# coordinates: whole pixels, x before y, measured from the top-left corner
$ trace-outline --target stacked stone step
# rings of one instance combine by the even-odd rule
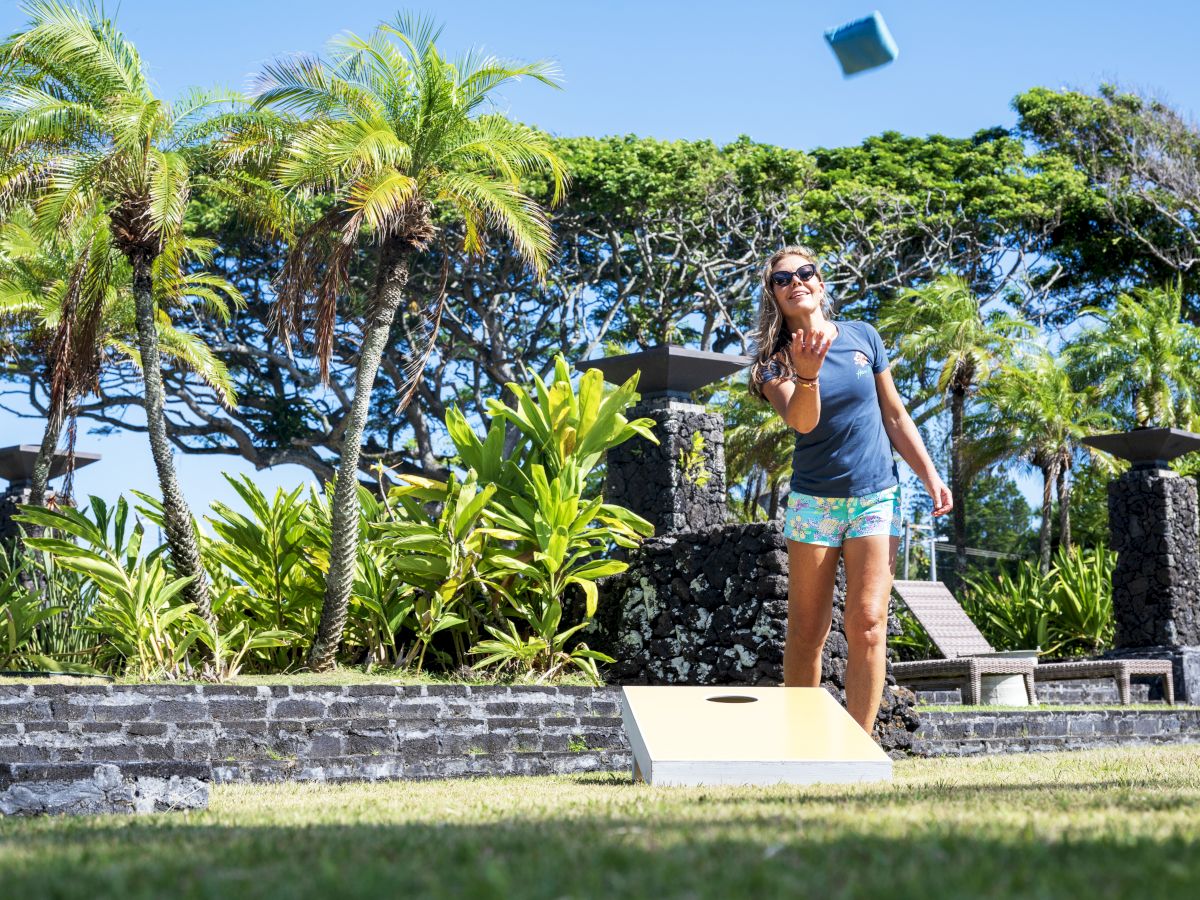
[[[1200,708],[1164,707],[1160,710],[1098,710],[1092,711],[1018,710],[967,712],[921,712],[921,726],[914,737],[912,753],[921,756],[962,756],[1032,752],[1052,752],[1110,747],[1200,743]]]
[[[212,771],[208,763],[167,761],[144,763],[0,763],[0,815],[136,813],[162,812],[203,809],[207,807]]]

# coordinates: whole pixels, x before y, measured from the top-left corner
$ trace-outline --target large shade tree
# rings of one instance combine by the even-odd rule
[[[48,227],[67,228],[81,215],[99,209],[107,216],[112,245],[130,266],[138,351],[141,356],[147,429],[163,502],[163,523],[174,566],[181,577],[191,578],[183,594],[207,620],[213,621],[207,580],[201,561],[195,526],[176,474],[164,420],[164,396],[155,283],[161,257],[183,231],[185,212],[195,170],[202,164],[220,117],[212,115],[235,99],[230,95],[193,91],[174,104],[156,97],[136,49],[94,3],[73,6],[48,0],[34,0],[27,5],[29,25],[0,44],[3,86],[0,90],[0,153],[5,156],[3,192],[32,197],[39,220]]]
[[[1034,331],[1032,325],[997,308],[986,312],[979,297],[961,276],[944,276],[925,286],[905,292],[882,310],[879,320],[880,330],[891,339],[900,356],[901,382],[907,372],[916,385],[928,384],[917,401],[920,405],[933,398],[942,398],[951,412],[951,489],[956,498],[965,498],[968,482],[965,453],[964,417],[970,397],[1010,355],[1020,339]],[[958,502],[952,510],[957,572],[961,574],[966,569],[966,504]],[[931,383],[925,379],[932,373]]]
[[[1200,142],[1200,129],[1188,116],[1162,100],[1108,84],[1093,94],[1036,87],[1014,98],[1020,134],[1044,151],[1035,158],[1040,162],[1056,158],[1068,162],[1086,182],[1085,192],[1072,191],[1076,199],[1053,232],[1051,255],[1061,262],[1067,275],[1057,286],[1071,295],[1089,297],[1095,305],[1107,308],[1120,290],[1138,283],[1158,283],[1177,278],[1182,287],[1184,316],[1194,324],[1200,323]]]
[[[545,63],[519,65],[472,53],[452,63],[436,49],[440,31],[427,21],[401,17],[393,24],[382,24],[366,39],[351,35],[332,46],[327,58],[293,57],[268,65],[256,88],[256,106],[276,109],[299,119],[282,144],[273,174],[281,188],[294,195],[325,194],[326,212],[293,240],[277,283],[279,321],[286,333],[311,336],[322,373],[327,373],[350,263],[358,247],[374,246],[374,280],[360,314],[363,321],[350,411],[344,422],[344,442],[333,499],[330,563],[319,628],[307,661],[316,672],[332,667],[343,632],[355,570],[359,537],[358,464],[376,375],[398,311],[407,300],[404,323],[412,337],[406,348],[405,377],[392,415],[399,415],[408,402],[436,340],[441,320],[443,295],[411,296],[406,289],[415,257],[435,238],[439,214],[461,221],[465,251],[481,255],[487,230],[500,231],[535,272],[543,273],[554,242],[544,210],[522,190],[522,180],[549,171],[556,201],[565,185],[565,171],[547,136],[488,111],[494,89],[524,75],[553,85],[553,70]],[[244,140],[255,140],[260,128],[251,124]]]

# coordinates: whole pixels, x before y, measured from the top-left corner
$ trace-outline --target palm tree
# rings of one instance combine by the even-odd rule
[[[981,407],[970,428],[977,436],[972,449],[975,463],[991,463],[1014,455],[1040,471],[1043,481],[1041,526],[1039,536],[1040,570],[1049,571],[1051,556],[1052,495],[1056,488],[1060,513],[1060,544],[1070,549],[1070,470],[1079,449],[1092,451],[1080,442],[1083,437],[1112,429],[1113,416],[1099,405],[1095,387],[1076,389],[1069,371],[1045,348],[1040,348],[1004,366],[980,391]]]
[[[543,63],[517,65],[473,54],[453,63],[443,58],[434,45],[441,33],[428,22],[401,17],[393,24],[381,24],[367,40],[351,35],[332,46],[328,60],[300,56],[267,66],[255,91],[258,109],[276,109],[300,119],[280,150],[273,177],[291,196],[328,195],[327,213],[293,240],[277,286],[278,318],[285,334],[299,335],[310,295],[314,301],[312,334],[322,375],[327,377],[340,295],[346,286],[348,263],[359,244],[374,243],[376,272],[365,316],[352,405],[344,429],[344,445],[334,491],[330,563],[320,624],[308,658],[308,666],[318,672],[331,668],[342,635],[354,576],[360,527],[357,492],[360,451],[377,369],[398,309],[405,298],[411,260],[435,237],[434,204],[465,222],[465,251],[481,254],[485,228],[494,228],[510,239],[525,261],[541,275],[554,242],[545,212],[521,189],[522,179],[549,171],[557,203],[565,184],[564,166],[543,134],[485,111],[492,90],[523,75],[553,85],[551,68]],[[401,410],[408,400],[436,339],[443,297],[409,299],[408,309],[419,336],[409,349]],[[263,132],[253,127],[244,143],[254,143]]]
[[[106,215],[100,212],[75,220],[70,231],[40,234],[30,208],[18,207],[0,226],[0,324],[18,337],[21,347],[42,349],[46,363],[40,377],[48,384],[49,402],[46,425],[33,472],[30,503],[42,506],[54,454],[74,402],[95,389],[103,365],[128,363],[140,368],[141,356],[134,346],[136,331],[131,272],[127,261],[113,248]],[[159,348],[163,356],[202,379],[230,409],[237,401],[225,367],[199,337],[174,328],[167,310],[199,303],[222,319],[228,319],[230,302],[241,302],[239,291],[223,279],[192,268],[210,261],[212,242],[182,238],[182,254],[173,250],[160,256],[160,274],[155,279],[158,307]]]
[[[32,0],[26,7],[30,20],[25,30],[0,43],[0,155],[21,159],[25,167],[3,166],[5,173],[18,172],[0,190],[35,197],[38,221],[46,228],[68,228],[79,216],[101,209],[107,217],[112,245],[129,263],[139,352],[143,371],[147,429],[163,500],[163,520],[172,560],[179,575],[192,578],[183,595],[205,619],[212,620],[207,579],[202,565],[194,522],[177,478],[166,428],[155,282],[162,254],[183,231],[183,219],[196,165],[204,159],[207,141],[218,126],[209,113],[236,100],[232,95],[192,91],[172,105],[154,96],[136,50],[92,2],[73,6],[51,0]]]
[[[1099,325],[1084,332],[1067,350],[1072,365],[1088,383],[1097,384],[1102,398],[1130,411],[1137,427],[1155,426],[1192,428],[1196,418],[1200,387],[1200,329],[1182,319],[1182,287],[1177,283],[1167,287],[1141,288],[1119,296],[1111,312],[1092,308],[1084,311],[1098,316]]]
[[[920,384],[931,369],[935,372],[932,388],[916,401],[919,405],[937,395],[951,410],[951,489],[957,501],[952,510],[957,572],[961,575],[966,567],[966,526],[964,498],[970,481],[965,463],[964,415],[968,400],[1010,354],[1021,338],[1036,330],[1028,323],[996,309],[985,316],[980,300],[961,276],[947,275],[921,288],[904,292],[880,312],[879,327],[897,349],[903,367],[918,374]]]
[[[766,514],[769,521],[781,516],[781,502],[786,496],[787,479],[790,474],[793,449],[792,431],[767,403],[752,398],[745,384],[740,384],[729,392],[721,408],[725,421],[725,453],[727,482],[731,485],[742,483],[745,493],[741,514],[743,521],[757,521],[761,514],[757,504],[764,494],[770,498]]]

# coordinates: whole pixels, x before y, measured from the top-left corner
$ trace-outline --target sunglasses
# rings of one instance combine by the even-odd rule
[[[773,272],[770,276],[770,283],[776,287],[783,287],[791,284],[794,277],[798,278],[802,282],[806,281],[814,277],[817,272],[817,267],[813,264],[805,264],[793,272],[783,271],[779,271]]]

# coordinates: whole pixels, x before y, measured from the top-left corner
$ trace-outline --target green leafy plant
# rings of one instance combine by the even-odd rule
[[[1014,571],[1001,571],[994,575],[968,575],[963,579],[966,590],[962,596],[963,607],[992,646],[999,650],[1049,649],[1049,625],[1054,605],[1048,594],[1046,579],[1035,564],[1023,561]]]
[[[299,642],[302,636],[292,631],[256,627],[249,619],[241,618],[230,628],[223,630],[212,623],[193,613],[189,613],[189,623],[196,639],[209,649],[210,662],[206,664],[207,674],[219,681],[233,678],[240,674],[248,656],[253,653],[276,648],[293,646]],[[214,601],[214,614],[220,622],[228,619],[222,607],[231,600],[229,592],[222,592]]]
[[[373,532],[380,536],[375,545],[389,550],[388,567],[409,590],[391,588],[390,594],[397,597],[391,613],[407,626],[416,640],[400,664],[414,665],[419,672],[437,634],[453,629],[460,662],[467,650],[461,638],[464,627],[477,617],[473,611],[477,601],[494,604],[494,594],[502,590],[495,577],[509,570],[504,551],[491,530],[481,527],[483,511],[498,490],[495,484],[480,486],[475,471],[471,469],[462,481],[453,476],[445,483],[413,476],[399,476],[404,483],[388,494],[397,519],[373,526]],[[421,503],[432,503],[440,507],[440,514],[431,522]]]
[[[307,647],[306,637],[314,633],[320,613],[323,575],[320,563],[323,555],[314,553],[314,532],[321,526],[313,519],[322,515],[322,509],[305,498],[302,486],[286,493],[278,488],[270,499],[247,475],[237,478],[225,476],[247,508],[246,515],[222,503],[214,503],[208,519],[215,536],[202,541],[203,554],[216,586],[221,568],[228,577],[220,589],[225,596],[212,607],[219,628],[207,632],[212,639],[223,629],[229,631],[224,640],[232,640],[235,633],[250,641],[249,635],[268,633],[292,635],[291,641],[254,641],[253,651],[272,650],[262,658],[265,668],[285,670],[302,664]]]
[[[565,359],[556,357],[551,383],[532,375],[533,391],[515,383],[508,386],[516,401],[511,407],[495,399],[488,403],[494,423],[482,442],[460,416],[446,421],[463,463],[480,464],[499,489],[484,511],[492,536],[508,543],[513,551],[496,561],[510,575],[504,583],[509,615],[524,620],[530,633],[522,638],[510,620],[503,627],[487,626],[493,640],[480,642],[472,651],[484,657],[475,667],[498,663],[522,666],[545,677],[571,664],[599,683],[596,661],[611,662],[609,657],[572,640],[595,614],[598,602],[597,579],[624,571],[626,563],[602,558],[612,546],[632,548],[653,531],[649,522],[625,509],[585,495],[587,477],[609,449],[638,434],[654,442],[651,419],[627,420],[623,413],[636,398],[636,376],[614,389],[606,391],[600,370],[585,371],[575,391]],[[564,601],[574,590],[582,597],[582,606],[573,623],[563,628]],[[500,422],[517,428],[521,442],[515,454],[502,455],[505,435]]]
[[[990,576],[968,576],[964,581],[968,589],[962,597],[964,608],[992,645],[1003,650],[1040,648],[1044,656],[1052,657],[1095,654],[1112,645],[1114,630],[1111,590],[1112,573],[1115,566],[1115,554],[1105,550],[1065,550],[1060,548],[1049,571],[1042,575],[1038,563],[1023,560],[1015,569]]]
[[[191,579],[173,577],[164,566],[159,547],[142,558],[144,529],[140,521],[130,526],[128,505],[122,496],[111,508],[100,498],[92,497],[89,505],[95,521],[79,510],[23,507],[18,520],[59,536],[26,538],[27,546],[50,553],[62,567],[84,574],[94,585],[98,596],[82,628],[101,638],[96,657],[101,667],[140,677],[179,677],[187,667],[186,654],[199,633],[186,621],[195,604],[178,602],[178,598]]]
[[[200,628],[192,623],[200,617],[190,615],[195,604],[176,601],[191,579],[171,577],[160,558],[139,561],[131,571],[119,570],[97,556],[84,551],[70,558],[60,557],[67,566],[76,565],[101,580],[101,598],[84,627],[105,639],[100,656],[102,662],[114,656],[119,660],[113,667],[123,674],[145,679],[181,677],[188,668],[184,665],[188,651],[200,634]]]
[[[496,666],[501,672],[510,669],[519,674],[541,673],[534,678],[537,683],[546,681],[570,666],[576,667],[596,683],[602,682],[595,662],[613,662],[612,658],[579,644],[569,650],[565,646],[568,638],[585,625],[581,624],[561,632],[557,629],[561,606],[548,608],[546,620],[534,622],[536,633],[522,638],[512,620],[505,621],[504,629],[486,626],[493,639],[478,641],[472,652],[485,657],[475,664],[475,669]],[[526,618],[532,617],[532,612],[526,611]]]
[[[932,641],[925,630],[910,612],[898,605],[893,611],[901,625],[901,634],[889,637],[888,647],[897,651],[899,658],[903,660],[922,660],[936,658],[937,654]]]
[[[680,468],[685,482],[698,488],[702,488],[708,483],[712,476],[705,462],[705,442],[701,433],[697,431],[692,436],[690,449],[680,449]]]
[[[1055,652],[1063,655],[1094,654],[1112,645],[1115,629],[1112,601],[1112,576],[1116,563],[1116,553],[1103,549],[1061,552],[1056,555],[1050,576],[1054,614],[1049,623],[1051,645]]]
[[[4,560],[4,571],[0,573],[0,668],[56,671],[62,669],[58,662],[38,652],[38,630],[49,620],[65,611],[65,607],[42,604],[39,598],[22,585],[23,568],[18,563],[14,565],[13,560],[18,554],[0,550],[0,555]]]

